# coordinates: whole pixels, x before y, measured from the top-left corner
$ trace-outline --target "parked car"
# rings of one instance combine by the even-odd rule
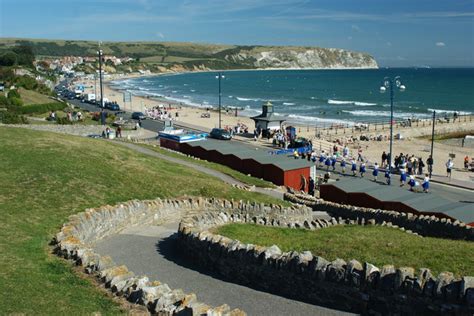
[[[232,137],[231,133],[223,129],[215,128],[211,130],[210,134],[209,134],[211,138],[219,139],[224,140],[230,140]]]
[[[105,106],[105,108],[113,111],[120,111],[120,108],[118,104],[114,103],[106,103]]]
[[[133,112],[131,116],[132,119],[137,120],[142,120],[146,119],[146,115],[145,117],[144,113],[140,112]]]

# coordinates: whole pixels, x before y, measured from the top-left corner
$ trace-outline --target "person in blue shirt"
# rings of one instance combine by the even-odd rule
[[[323,167],[322,166],[324,162],[326,157],[324,153],[324,152],[325,151],[321,152],[319,159],[319,167]]]
[[[342,173],[345,174],[346,162],[344,158],[342,158],[341,162],[340,160],[340,164],[342,171]]]
[[[336,168],[336,166],[337,159],[336,155],[333,155],[331,159],[331,165],[334,172]]]
[[[325,165],[327,169],[328,172],[330,165],[331,167],[331,158],[328,156],[325,161]]]
[[[351,165],[351,171],[353,172],[353,176],[356,176],[357,169],[357,165],[355,160],[353,159],[352,158]]]
[[[385,176],[387,185],[390,185],[391,181],[391,176],[390,171],[388,168],[385,172]]]
[[[377,162],[375,162],[374,167],[373,173],[372,173],[374,177],[374,182],[376,182],[378,178],[379,166]]]

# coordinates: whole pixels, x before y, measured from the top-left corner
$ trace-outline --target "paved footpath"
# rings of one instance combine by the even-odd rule
[[[129,228],[118,234],[100,241],[95,248],[98,253],[111,256],[117,264],[124,264],[137,275],[146,275],[152,280],[158,280],[163,283],[167,283],[172,289],[181,288],[187,293],[192,292],[196,293],[199,301],[215,306],[227,304],[232,308],[240,308],[250,315],[351,315],[347,313],[301,302],[249,288],[244,286],[224,281],[206,272],[197,270],[188,262],[183,260],[177,253],[175,245],[175,234],[177,230],[177,222],[162,226],[145,226]]]

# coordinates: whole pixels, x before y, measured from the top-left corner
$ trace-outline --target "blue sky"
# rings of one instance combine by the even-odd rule
[[[60,0],[0,0],[0,37],[16,37],[118,41],[179,41],[251,45],[287,45],[333,47],[367,52],[373,55],[381,66],[474,66],[474,0],[317,0],[218,0]]]

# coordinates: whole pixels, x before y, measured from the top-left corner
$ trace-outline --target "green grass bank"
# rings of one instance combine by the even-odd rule
[[[301,229],[278,228],[247,224],[230,224],[216,228],[214,232],[233,239],[237,239],[244,243],[248,243],[265,246],[277,245],[283,251],[310,251],[315,255],[331,260],[341,258],[347,261],[355,259],[361,262],[368,262],[380,267],[386,264],[393,264],[397,267],[410,266],[416,268],[430,268],[434,274],[444,271],[450,271],[457,275],[474,275],[473,255],[474,251],[474,243],[470,242],[427,237],[420,237],[393,228],[378,226],[338,226],[312,231]]]
[[[53,236],[70,215],[80,212],[86,208],[135,199],[171,198],[186,195],[240,199],[277,204],[283,202],[259,194],[236,189],[216,179],[191,169],[137,153],[131,150],[104,141],[15,128],[0,127],[0,212],[2,216],[0,223],[0,293],[0,314],[30,314],[43,315],[100,313],[104,315],[124,313],[118,304],[95,288],[89,280],[85,280],[74,274],[72,265],[51,254],[48,244]]]

